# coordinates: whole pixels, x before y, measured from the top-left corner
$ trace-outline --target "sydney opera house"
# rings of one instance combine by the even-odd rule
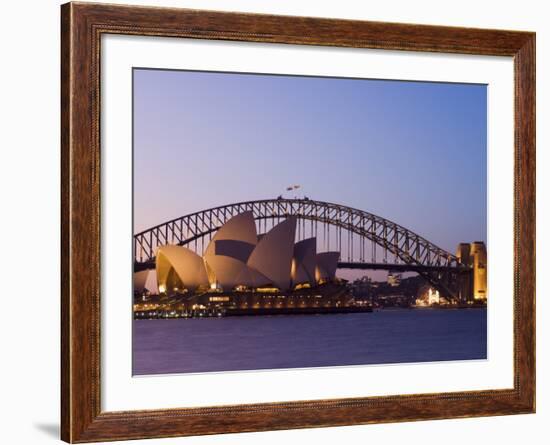
[[[161,297],[173,299],[180,310],[218,308],[233,310],[311,308],[348,307],[350,298],[344,282],[335,276],[340,252],[317,252],[316,238],[310,238],[295,242],[297,218],[289,216],[266,233],[258,235],[252,212],[243,212],[233,217],[217,230],[202,256],[183,246],[167,245],[160,247],[156,254],[156,289],[148,289]],[[140,293],[144,290],[147,271],[136,273],[134,277],[134,291]]]

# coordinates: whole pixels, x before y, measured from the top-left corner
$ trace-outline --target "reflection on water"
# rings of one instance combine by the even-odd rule
[[[135,320],[133,336],[133,375],[219,371],[292,368],[347,365],[485,359],[487,355],[486,326],[486,309],[473,309],[422,309],[384,310],[373,313],[346,314],[233,317],[199,319]]]

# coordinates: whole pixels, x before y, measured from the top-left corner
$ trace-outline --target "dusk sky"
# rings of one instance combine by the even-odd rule
[[[347,205],[385,217],[419,234],[454,254],[458,242],[486,241],[487,174],[487,99],[486,86],[442,83],[194,72],[134,69],[134,227],[136,232],[189,213],[225,204],[249,200],[295,196],[284,193],[287,185],[300,184],[305,195],[312,199]]]

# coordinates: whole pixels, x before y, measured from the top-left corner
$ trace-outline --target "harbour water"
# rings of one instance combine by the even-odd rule
[[[485,308],[459,309],[386,309],[370,313],[315,315],[292,315],[153,320],[134,320],[133,343],[133,375],[295,368],[372,364],[407,363],[437,361],[483,359],[487,358],[487,313]]]

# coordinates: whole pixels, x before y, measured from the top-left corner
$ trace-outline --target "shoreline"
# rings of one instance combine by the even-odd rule
[[[425,306],[397,307],[385,307],[379,308],[367,306],[316,308],[275,308],[241,309],[238,308],[228,309],[178,311],[142,311],[134,312],[133,320],[185,319],[215,318],[236,317],[284,316],[293,315],[320,315],[343,314],[349,314],[416,310],[424,311],[449,310],[487,309],[486,305],[450,305],[446,306]]]

